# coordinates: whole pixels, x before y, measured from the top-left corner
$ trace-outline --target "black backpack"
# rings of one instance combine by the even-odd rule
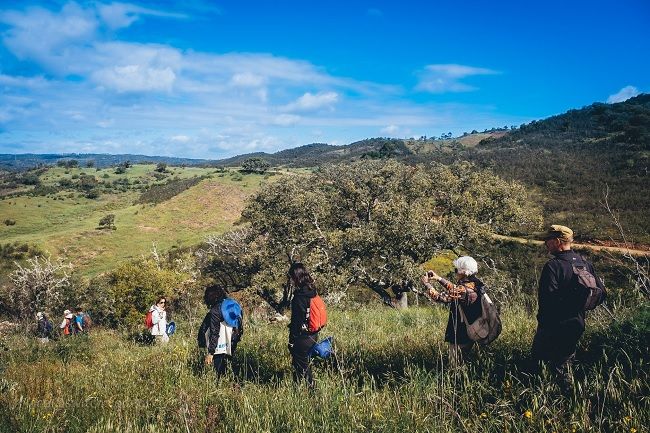
[[[575,282],[575,288],[578,299],[578,305],[582,305],[584,310],[593,310],[599,305],[603,303],[606,297],[606,291],[597,285],[596,277],[588,270],[588,266],[583,262],[572,263]]]

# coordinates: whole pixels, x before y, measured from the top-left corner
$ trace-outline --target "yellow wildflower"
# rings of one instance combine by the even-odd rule
[[[631,433],[637,433],[637,429],[633,427],[631,427],[630,430]]]
[[[524,415],[524,417],[528,419],[532,419],[532,411],[528,410],[526,410],[523,415]]]
[[[483,412],[480,414],[480,418],[483,419],[487,418],[488,417],[487,413]]]

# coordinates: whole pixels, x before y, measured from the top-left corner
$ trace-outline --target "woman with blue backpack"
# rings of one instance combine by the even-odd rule
[[[206,365],[212,364],[218,378],[226,373],[227,362],[231,360],[237,345],[243,334],[243,312],[240,305],[233,299],[228,297],[224,288],[218,285],[213,285],[206,288],[204,295],[204,302],[209,309],[199,329],[197,340],[200,348],[207,348],[207,353],[204,360]]]

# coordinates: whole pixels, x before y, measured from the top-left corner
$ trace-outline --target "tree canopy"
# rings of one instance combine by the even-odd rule
[[[243,218],[250,225],[238,231],[208,240],[207,271],[223,284],[234,289],[251,287],[277,307],[285,307],[289,290],[285,286],[279,302],[277,292],[286,282],[286,271],[291,261],[302,260],[314,275],[321,290],[327,292],[344,292],[351,285],[365,286],[375,291],[388,303],[390,299],[387,289],[407,286],[416,281],[421,271],[419,266],[441,250],[457,248],[495,233],[537,229],[541,222],[540,210],[528,201],[525,189],[517,183],[505,181],[487,171],[480,171],[468,164],[443,165],[437,164],[410,166],[392,160],[382,161],[374,160],[327,167],[309,176],[284,177],[281,181],[266,184],[250,201],[243,213]]]

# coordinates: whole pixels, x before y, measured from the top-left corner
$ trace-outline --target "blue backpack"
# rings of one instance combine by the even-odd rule
[[[239,303],[235,300],[231,298],[227,298],[222,301],[221,307],[221,312],[225,322],[229,326],[236,328],[240,328],[243,316],[242,308]]]
[[[312,348],[309,354],[311,356],[317,356],[323,359],[327,359],[332,355],[333,351],[333,336],[330,336],[320,342],[315,344]]]

